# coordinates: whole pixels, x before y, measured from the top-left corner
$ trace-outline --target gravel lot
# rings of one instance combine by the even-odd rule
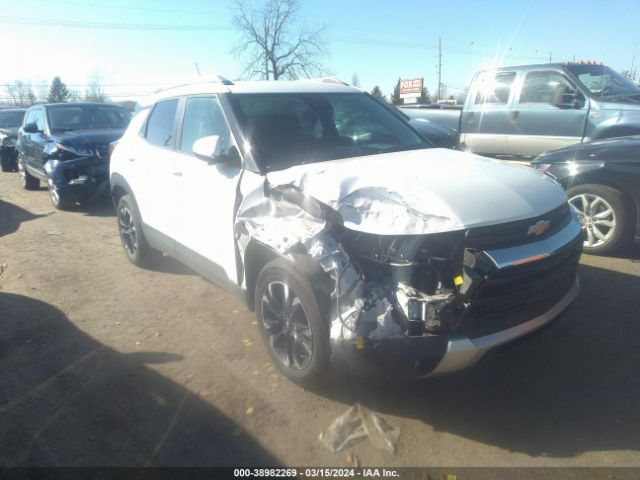
[[[167,257],[153,270],[141,270],[128,263],[122,251],[109,201],[69,212],[54,211],[46,191],[23,191],[16,173],[0,174],[0,446],[0,465],[347,465],[347,453],[354,452],[364,466],[640,466],[640,251],[632,249],[615,258],[582,257],[580,272],[583,290],[577,302],[559,321],[523,342],[494,352],[473,369],[450,377],[404,385],[368,385],[336,373],[322,389],[308,392],[288,382],[275,371],[263,349],[253,315],[240,302]],[[317,441],[318,433],[353,403],[360,402],[402,430],[395,455],[373,449],[367,440],[345,452],[331,453]]]

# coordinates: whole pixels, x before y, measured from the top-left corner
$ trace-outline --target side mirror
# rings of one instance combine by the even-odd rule
[[[195,156],[206,161],[217,162],[221,161],[223,156],[223,140],[220,136],[215,135],[211,136],[203,137],[194,142],[192,146],[192,150]]]
[[[24,124],[23,131],[26,133],[32,134],[37,133],[41,130],[38,129],[36,122],[32,122],[25,125]]]

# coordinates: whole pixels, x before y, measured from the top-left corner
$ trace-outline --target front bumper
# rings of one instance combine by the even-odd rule
[[[92,157],[64,161],[54,160],[49,160],[45,165],[45,169],[50,182],[54,184],[59,194],[65,201],[76,202],[90,201],[109,192],[109,162],[103,158]]]
[[[572,216],[571,221],[558,232],[542,240],[514,247],[485,251],[498,269],[498,273],[506,273],[506,287],[491,285],[492,294],[506,299],[512,309],[501,312],[505,305],[498,310],[488,311],[484,316],[473,311],[474,299],[467,315],[472,323],[455,333],[430,334],[418,336],[395,336],[363,344],[351,341],[333,342],[334,350],[354,373],[363,377],[393,380],[411,380],[449,373],[472,366],[489,350],[528,334],[551,322],[567,309],[579,294],[579,281],[575,273],[582,243],[582,232],[577,219]],[[509,271],[522,275],[523,269],[533,270],[532,277],[526,277],[521,289],[510,292],[510,286],[518,281],[517,276],[512,283]],[[505,276],[493,275],[499,279],[505,285]],[[545,294],[550,288],[552,292],[551,298]],[[545,265],[546,270],[539,270]]]
[[[580,290],[578,277],[571,289],[558,303],[545,313],[528,321],[505,330],[481,337],[472,339],[462,336],[451,338],[447,341],[445,354],[429,376],[434,376],[449,373],[467,368],[475,364],[488,350],[514,340],[530,333],[549,323],[556,318],[568,308],[578,296]]]

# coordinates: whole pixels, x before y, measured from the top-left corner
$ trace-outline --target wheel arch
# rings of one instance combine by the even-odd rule
[[[280,258],[288,262],[301,273],[309,279],[314,291],[321,314],[324,319],[328,318],[333,287],[329,276],[315,260],[305,253],[293,253],[284,255],[272,248],[258,241],[253,241],[248,244],[244,254],[244,269],[247,303],[251,311],[255,310],[255,292],[258,276],[266,264],[275,259]]]

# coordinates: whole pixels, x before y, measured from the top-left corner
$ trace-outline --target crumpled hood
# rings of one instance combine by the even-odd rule
[[[4,128],[0,128],[0,136],[11,138],[17,138],[17,134],[19,129],[19,127],[2,127]]]
[[[435,233],[508,222],[538,216],[559,206],[567,200],[562,187],[548,176],[529,167],[445,149],[425,149],[368,156],[296,166],[282,171],[267,173],[267,180],[271,186],[292,185],[299,188],[303,193],[324,203],[341,214],[346,228],[363,232],[394,235]]]
[[[95,130],[79,130],[56,133],[51,138],[56,142],[73,147],[80,148],[90,148],[98,146],[107,145],[111,142],[118,140],[124,134],[124,129],[101,129]]]

